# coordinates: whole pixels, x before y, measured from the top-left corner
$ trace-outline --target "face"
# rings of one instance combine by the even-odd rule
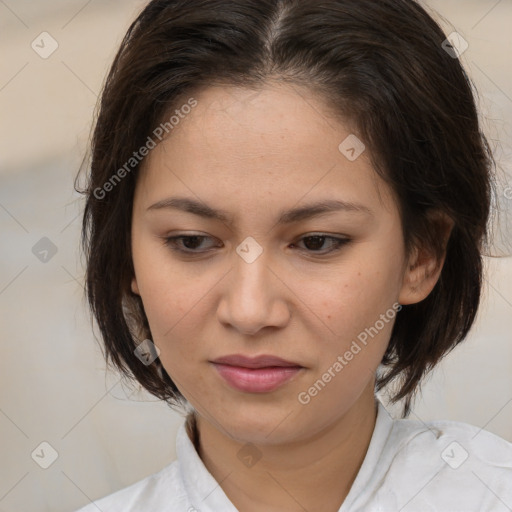
[[[132,246],[135,274],[131,289],[141,296],[162,364],[184,396],[200,414],[238,440],[266,443],[295,439],[318,431],[343,416],[366,390],[373,389],[374,375],[387,346],[398,306],[422,299],[418,285],[412,293],[398,210],[392,192],[373,170],[366,151],[353,161],[353,151],[343,152],[338,147],[351,133],[350,127],[330,118],[322,101],[304,90],[282,85],[267,86],[259,91],[227,87],[207,89],[195,97],[197,104],[147,157],[137,183],[133,207]],[[249,370],[239,376],[238,388],[223,377],[214,359],[235,354],[247,356],[272,355],[293,363],[300,369],[269,371],[268,380],[287,375],[287,379],[272,390],[245,386]],[[331,202],[331,210],[311,208],[313,204]]]

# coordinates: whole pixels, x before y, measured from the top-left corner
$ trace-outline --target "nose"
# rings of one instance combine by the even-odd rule
[[[236,329],[243,334],[254,335],[266,327],[283,327],[288,323],[290,316],[289,301],[287,295],[291,293],[283,283],[283,279],[272,267],[264,251],[256,260],[249,263],[236,254],[233,268],[225,280],[221,299],[218,307],[217,316],[220,322]]]

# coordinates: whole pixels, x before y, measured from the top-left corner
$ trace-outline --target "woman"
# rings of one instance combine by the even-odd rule
[[[83,228],[89,301],[101,331],[108,360],[159,398],[189,413],[176,441],[178,460],[157,474],[85,507],[83,511],[342,511],[499,511],[512,509],[512,444],[465,423],[392,420],[374,392],[393,384],[393,401],[404,400],[404,418],[423,377],[468,334],[477,312],[482,282],[482,260],[493,182],[493,159],[480,129],[471,85],[458,59],[460,39],[450,41],[423,8],[413,0],[191,0],[154,0],[143,10],[126,34],[106,81],[92,143],[92,158]]]

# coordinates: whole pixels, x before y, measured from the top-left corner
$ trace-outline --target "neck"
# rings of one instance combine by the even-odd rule
[[[228,498],[240,512],[267,511],[291,512],[310,510],[330,512],[337,511],[348,494],[365,457],[375,426],[377,408],[372,386],[368,388],[346,412],[323,425],[306,437],[279,444],[260,444],[252,448],[263,456],[251,467],[241,464],[238,455],[246,443],[228,436],[200,414],[190,420],[191,429],[196,423],[197,443],[196,450],[208,470],[221,486]]]

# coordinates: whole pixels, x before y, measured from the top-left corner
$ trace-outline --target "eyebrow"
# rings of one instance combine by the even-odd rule
[[[363,213],[370,216],[374,215],[370,209],[362,204],[338,200],[324,200],[281,212],[278,218],[277,224],[290,224],[325,214],[341,211],[356,213]],[[232,216],[227,211],[220,209],[215,209],[204,203],[190,198],[180,197],[170,197],[165,199],[161,200],[147,208],[148,211],[167,209],[176,209],[210,219],[215,219],[227,224],[233,224]]]

